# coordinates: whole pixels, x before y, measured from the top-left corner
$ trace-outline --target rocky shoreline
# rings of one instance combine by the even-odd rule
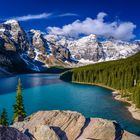
[[[40,111],[35,113],[28,117],[23,121],[14,123],[11,127],[6,127],[4,128],[0,127],[0,139],[5,140],[96,140],[94,139],[103,140],[140,140],[140,137],[139,137],[124,130],[121,127],[117,122],[99,118],[85,118],[81,113],[69,111],[64,111],[55,110],[51,111]]]
[[[136,108],[136,107],[132,102],[127,100],[127,98],[123,97],[122,99],[120,92],[116,90],[117,91],[114,91],[112,92],[114,99],[120,101],[125,102],[130,104],[127,106],[126,107],[131,114],[134,119],[139,120],[140,120],[140,109]]]

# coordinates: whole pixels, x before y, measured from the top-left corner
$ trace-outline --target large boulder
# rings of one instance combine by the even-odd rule
[[[91,118],[87,119],[82,115],[80,113],[68,111],[59,111],[55,110],[53,111],[40,111],[32,115],[22,122],[17,122],[13,124],[13,127],[17,128],[17,129],[26,134],[31,134],[33,139],[40,140],[60,140],[58,139],[65,140],[91,140],[95,139],[106,140],[140,140],[140,137],[134,135],[122,129],[120,125],[116,122],[111,121],[99,118]],[[29,133],[25,133],[26,131]]]
[[[52,128],[56,134],[63,140],[64,140],[68,139],[73,140],[77,138],[81,132],[81,128],[84,126],[85,120],[85,119],[80,113],[67,111],[40,111],[27,118],[29,119],[23,122],[18,122],[13,125],[16,128],[23,132],[28,129],[30,132],[31,133],[35,136],[36,131],[40,125],[46,125],[50,126],[51,130]],[[40,140],[39,138],[38,140]]]

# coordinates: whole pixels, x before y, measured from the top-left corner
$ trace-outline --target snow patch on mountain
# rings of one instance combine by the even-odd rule
[[[13,19],[12,19],[5,21],[4,24],[18,24],[18,21]]]

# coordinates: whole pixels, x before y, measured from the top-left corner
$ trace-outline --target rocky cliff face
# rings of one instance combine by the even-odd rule
[[[4,46],[3,47],[7,50],[15,51],[19,52],[26,51],[28,49],[29,45],[29,43],[27,39],[26,34],[22,28],[21,27],[19,23],[15,20],[10,20],[5,22],[1,24],[0,25],[0,36]]]
[[[44,54],[44,57],[46,53],[46,57],[49,53],[50,55],[50,49],[48,45],[46,40],[44,38],[42,33],[38,30],[32,30],[34,29],[30,30],[28,33],[28,36],[31,47],[29,50],[29,54],[31,50],[35,53],[34,57],[32,57],[36,59],[36,60],[40,59],[39,56],[39,54],[43,56]]]
[[[27,118],[25,121],[21,122],[17,122],[11,127],[14,127],[25,134],[31,139],[40,140],[91,140],[95,139],[104,140],[140,140],[140,137],[138,137],[122,129],[118,123],[112,121],[104,120],[106,119],[95,118],[91,118],[87,119],[82,115],[80,113],[68,111],[40,111],[36,113]]]
[[[44,34],[37,30],[30,30],[30,32],[28,32],[28,36],[30,41],[31,46],[28,52],[29,56],[35,60],[40,61],[47,65],[48,66],[52,66],[61,65],[65,66],[69,65],[69,67],[72,62],[74,63],[74,61],[72,61],[70,51],[65,47],[61,45],[54,44],[53,42],[50,42],[45,39]],[[67,61],[69,63],[64,63]]]
[[[17,21],[13,20],[10,20],[5,22],[1,24],[0,25],[0,58],[1,56],[0,63],[0,67],[10,72],[26,72],[31,70],[28,65],[26,61],[21,57],[24,54],[26,54],[26,52],[29,48],[29,43],[26,34]]]

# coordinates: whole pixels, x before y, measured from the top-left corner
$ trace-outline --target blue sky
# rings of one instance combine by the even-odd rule
[[[111,35],[119,39],[129,40],[132,39],[140,39],[140,7],[139,9],[140,1],[138,0],[0,0],[0,22],[4,22],[2,21],[13,18],[19,20],[24,29],[27,30],[32,29],[32,28],[41,30],[44,32],[48,32],[48,29],[50,34],[61,34],[73,36],[79,36],[79,34],[83,34],[87,35],[93,32],[98,34],[96,30],[100,31],[99,35],[103,35],[107,36]],[[100,20],[96,17],[102,12],[101,16],[102,20],[101,25],[103,22],[102,28],[97,28],[99,27],[93,29],[95,23],[96,23]],[[79,33],[77,26],[81,27],[87,27],[88,23],[91,27],[90,31],[83,30]],[[106,27],[108,30],[107,32],[105,28],[104,34],[101,30]],[[109,26],[117,26],[115,29]],[[76,20],[80,20],[76,23],[75,22]],[[118,32],[115,34],[111,32]],[[94,22],[96,18],[97,22]],[[116,21],[115,25],[111,25],[115,23]],[[63,29],[62,27],[66,25]],[[89,19],[85,18],[89,17]],[[119,33],[124,32],[126,33]],[[118,26],[121,25],[121,27]]]

